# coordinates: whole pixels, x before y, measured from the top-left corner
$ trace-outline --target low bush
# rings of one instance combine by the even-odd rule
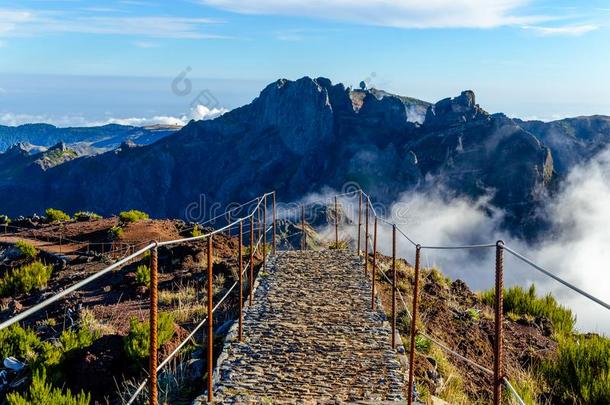
[[[52,272],[52,267],[46,265],[39,261],[35,261],[35,262],[22,266],[7,273],[0,279],[0,296],[8,296],[23,293],[27,293],[36,288],[38,289],[46,287],[47,283],[51,276]]]
[[[192,237],[197,237],[202,235],[203,234],[202,230],[198,224],[195,224],[193,228],[191,233]]]
[[[541,370],[542,374],[551,388],[554,396],[560,401],[566,403],[589,404],[610,404],[610,339],[595,335],[584,335],[586,336],[566,337],[560,338],[556,356],[549,358],[542,363]]]
[[[554,297],[550,294],[543,297],[537,297],[535,287],[533,283],[527,291],[523,288],[518,286],[512,287],[504,290],[503,313],[513,313],[522,316],[545,317],[551,321],[555,331],[561,334],[570,334],[573,330],[575,322],[575,318],[570,310],[558,304]],[[482,302],[490,306],[494,306],[495,300],[495,290],[491,289],[480,293]]]
[[[142,220],[148,219],[149,215],[141,211],[137,210],[130,210],[128,211],[124,211],[119,214],[119,218],[121,222],[125,223],[129,223],[136,222]]]
[[[29,364],[32,369],[45,368],[59,364],[62,353],[61,349],[48,342],[43,342],[33,330],[23,328],[16,324],[0,331],[0,356],[4,358],[12,356]]]
[[[101,219],[102,217],[96,213],[83,211],[79,211],[74,214],[74,219],[78,221],[82,221],[95,220]]]
[[[141,285],[148,287],[150,286],[151,276],[151,272],[150,268],[146,265],[139,265],[136,270],[136,282]]]
[[[67,352],[74,349],[86,347],[90,346],[93,342],[93,341],[99,337],[99,335],[90,329],[82,327],[76,330],[68,329],[62,332],[59,340],[62,346],[64,351]]]
[[[34,371],[32,382],[28,389],[28,391],[22,394],[17,392],[9,393],[6,398],[10,405],[48,404],[59,405],[87,405],[91,402],[90,394],[85,394],[82,390],[79,394],[74,395],[69,391],[64,392],[59,388],[53,387],[46,379],[46,371]]]
[[[349,245],[347,241],[340,240],[337,244],[337,242],[333,242],[333,243],[329,245],[329,249],[333,250],[342,249],[348,249],[349,247]]]
[[[37,256],[38,252],[36,248],[31,243],[21,240],[20,240],[15,243],[16,246],[19,250],[21,257],[31,259]]]
[[[119,226],[114,226],[110,228],[108,232],[110,238],[114,240],[119,239],[123,234],[123,228]]]
[[[52,223],[57,222],[69,221],[71,217],[64,212],[60,210],[52,208],[48,208],[45,212],[45,215],[48,221]]]
[[[149,355],[150,343],[150,326],[148,320],[140,323],[136,318],[132,318],[130,322],[130,330],[128,334],[124,339],[124,349],[129,358],[139,363]],[[160,312],[158,316],[158,347],[160,347],[174,336],[174,319],[169,313]]]
[[[432,345],[432,341],[424,336],[419,334],[415,336],[415,345],[416,349],[418,352],[427,354],[430,352]]]

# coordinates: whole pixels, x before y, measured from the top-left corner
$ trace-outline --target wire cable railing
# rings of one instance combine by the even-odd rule
[[[364,246],[365,264],[365,272],[367,272],[369,251],[373,254],[372,264],[373,272],[371,277],[373,294],[375,300],[375,269],[379,267],[376,260],[377,221],[393,227],[393,260],[395,260],[395,240],[397,232],[416,248],[416,267],[415,282],[412,313],[409,309],[399,290],[398,295],[412,323],[411,346],[414,347],[414,338],[416,333],[426,337],[440,348],[488,374],[493,375],[494,389],[494,404],[500,404],[502,395],[501,387],[505,386],[519,403],[524,403],[506,377],[504,372],[503,357],[503,318],[502,314],[503,298],[503,251],[507,251],[517,258],[543,274],[555,280],[606,309],[610,309],[609,304],[545,269],[500,241],[493,243],[481,243],[461,245],[421,245],[400,228],[397,224],[378,215],[369,195],[361,190],[356,190],[349,193],[344,193],[336,196],[344,196],[348,194],[359,197],[357,233],[358,233],[356,251],[361,254],[362,211],[365,211],[365,242]],[[415,324],[417,317],[417,301],[419,277],[419,258],[422,250],[454,250],[485,249],[496,248],[496,261],[495,312],[494,321],[496,338],[494,342],[494,369],[492,370],[462,355],[431,336],[420,331],[416,331]],[[409,386],[413,387],[413,357],[409,358]],[[335,244],[339,244],[338,219],[334,217],[335,233]],[[373,242],[369,231],[369,215],[374,219]],[[380,272],[388,282],[392,283],[384,272]],[[338,213],[337,201],[335,196],[335,212]],[[412,395],[409,395],[408,403],[412,404]],[[392,326],[395,330],[395,312]],[[364,209],[362,204],[364,199]]]
[[[243,274],[249,268],[250,300],[252,296],[254,269],[254,254],[259,252],[259,246],[262,240],[262,254],[264,267],[267,254],[267,233],[272,230],[272,252],[275,253],[276,245],[275,241],[276,229],[275,192],[268,192],[240,206],[256,201],[256,205],[245,215],[220,228],[201,235],[164,241],[153,241],[136,251],[124,257],[103,269],[10,318],[0,324],[0,330],[5,329],[19,322],[48,307],[68,295],[88,285],[94,281],[149,252],[151,253],[150,312],[150,331],[149,376],[147,380],[149,384],[149,404],[157,405],[158,401],[157,390],[157,371],[166,365],[207,322],[208,326],[208,400],[212,402],[213,313],[227,298],[241,281]],[[162,246],[171,246],[184,243],[201,241],[208,240],[208,316],[194,328],[185,340],[162,362],[158,365],[157,331],[158,309],[158,248]],[[239,252],[240,259],[239,282],[234,283],[222,298],[214,306],[212,301],[213,293],[212,277],[213,265],[213,236],[228,231],[237,226],[243,229],[243,224],[249,220],[250,237],[250,258],[245,267],[241,267],[243,231],[239,232],[240,247]],[[267,228],[267,198],[272,198],[272,225]],[[143,388],[141,383],[136,392],[130,400],[131,404]],[[240,296],[240,323],[242,322],[243,301]],[[258,236],[256,246],[254,235],[256,229]]]

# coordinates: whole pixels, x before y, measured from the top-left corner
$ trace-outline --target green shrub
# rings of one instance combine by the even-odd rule
[[[119,239],[123,234],[123,228],[119,226],[114,226],[110,228],[108,232],[110,238],[113,239]]]
[[[15,243],[16,246],[19,250],[21,257],[27,258],[29,259],[34,258],[37,254],[38,253],[36,248],[31,243],[21,240],[20,240]]]
[[[589,404],[610,404],[610,339],[595,335],[586,336],[568,337],[560,338],[556,356],[549,358],[542,363],[541,370],[548,384],[552,387],[552,391],[555,396],[566,403]]]
[[[25,265],[5,274],[0,280],[0,296],[6,296],[23,293],[27,293],[36,288],[40,289],[46,287],[48,281],[51,276],[52,271],[52,267],[46,265],[39,261],[35,261],[35,262]]]
[[[415,338],[415,343],[416,349],[418,352],[425,353],[429,353],[432,346],[432,341],[424,336],[418,334]]]
[[[139,265],[136,270],[136,282],[141,285],[148,287],[150,286],[151,276],[151,272],[150,268],[146,265]]]
[[[74,349],[88,347],[93,343],[93,341],[99,337],[96,333],[86,328],[81,327],[77,331],[69,329],[62,332],[59,340],[62,345],[64,351],[66,352]]]
[[[558,304],[554,297],[550,294],[543,297],[537,297],[535,287],[533,283],[527,291],[521,287],[517,286],[504,290],[504,294],[503,309],[504,313],[512,313],[523,316],[544,317],[548,318],[553,325],[555,331],[562,334],[568,334],[572,332],[575,322],[575,318],[570,310]],[[481,300],[488,305],[493,306],[495,301],[495,291],[493,289],[481,292]]]
[[[83,211],[79,211],[74,214],[74,219],[78,221],[82,221],[95,220],[101,219],[102,217],[96,213]]]
[[[11,223],[11,219],[6,215],[0,214],[0,225],[7,225]]]
[[[62,392],[61,388],[56,388],[46,381],[46,371],[34,371],[32,382],[25,394],[15,392],[7,394],[7,400],[10,405],[48,404],[49,405],[87,405],[91,402],[90,395],[81,391],[78,395],[73,395],[70,391]]]
[[[475,308],[469,308],[466,312],[470,319],[477,321],[480,319],[480,312]]]
[[[60,348],[54,346],[50,343],[41,341],[34,331],[22,328],[20,325],[16,324],[0,331],[0,355],[3,359],[11,355],[29,364],[31,368],[36,369],[40,367],[46,368],[58,364],[60,360],[62,353]]]
[[[149,215],[141,211],[135,210],[130,210],[128,211],[124,211],[119,214],[119,218],[121,222],[125,223],[129,223],[136,222],[142,220],[148,219]]]
[[[202,235],[203,234],[202,230],[198,224],[195,224],[191,233],[192,237],[197,237]]]
[[[56,222],[69,221],[70,219],[69,215],[68,215],[64,212],[60,210],[51,208],[47,208],[45,212],[45,215],[49,222]]]
[[[148,320],[140,323],[136,318],[132,318],[130,322],[130,330],[128,334],[124,339],[124,349],[129,358],[139,363],[149,355],[150,341],[150,328]],[[158,347],[170,340],[174,334],[174,321],[172,315],[162,312],[158,316]]]
[[[340,240],[340,241],[330,244],[329,249],[333,250],[340,249],[348,249],[349,245],[347,241]]]

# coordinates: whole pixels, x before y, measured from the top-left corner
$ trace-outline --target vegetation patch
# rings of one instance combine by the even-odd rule
[[[341,240],[337,242],[335,242],[329,245],[329,249],[333,250],[340,249],[348,249],[349,247],[349,245],[347,241]]]
[[[581,336],[560,338],[556,356],[545,360],[541,367],[541,372],[549,385],[554,396],[561,401],[566,403],[589,404],[610,404],[610,339],[595,335],[585,335]]]
[[[14,392],[7,395],[7,400],[10,405],[48,404],[59,405],[88,405],[91,400],[90,395],[83,392],[74,395],[69,391],[64,392],[59,388],[53,387],[46,379],[46,372],[42,370],[34,372],[31,385],[29,387],[27,392],[23,394]]]
[[[84,211],[79,211],[74,214],[74,219],[78,221],[82,221],[95,220],[101,219],[102,217],[96,213]]]
[[[39,261],[35,261],[35,262],[19,267],[5,274],[0,280],[0,296],[9,296],[23,293],[27,293],[35,289],[45,288],[52,273],[52,267],[46,265]]]
[[[124,348],[127,355],[133,360],[139,363],[149,355],[150,345],[150,326],[148,320],[141,322],[133,317],[130,322],[130,330],[128,334],[124,339]],[[158,316],[158,348],[171,339],[174,334],[174,318],[169,314],[161,311]]]
[[[45,212],[45,215],[48,221],[51,223],[61,222],[70,220],[70,216],[64,212],[60,210],[52,208],[48,208]]]
[[[108,232],[110,238],[114,240],[118,239],[122,236],[124,232],[122,227],[118,226],[114,226],[110,228]]]
[[[194,237],[198,237],[204,234],[199,224],[195,224],[191,232],[191,236]]]
[[[119,214],[119,218],[121,222],[126,223],[131,223],[136,222],[142,220],[149,219],[149,215],[141,211],[137,210],[130,210],[128,211],[124,211]]]
[[[555,331],[561,334],[568,334],[572,333],[576,319],[570,310],[558,304],[554,297],[550,294],[543,297],[537,297],[535,286],[532,284],[528,290],[518,286],[512,287],[504,290],[503,309],[504,313],[511,313],[522,316],[545,317],[551,321]],[[482,302],[490,306],[495,306],[495,291],[491,289],[480,293]]]
[[[19,251],[21,257],[29,259],[32,259],[37,256],[38,252],[34,245],[26,241],[20,240],[15,243],[15,244]]]
[[[150,286],[151,276],[151,269],[146,265],[139,265],[136,270],[136,282],[141,285],[148,287]]]

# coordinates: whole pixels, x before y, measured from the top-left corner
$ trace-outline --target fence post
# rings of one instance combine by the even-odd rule
[[[257,244],[260,239],[261,241],[261,208],[259,203],[257,210],[257,239],[256,237]],[[260,201],[258,202],[263,202],[261,201]]]
[[[208,252],[207,263],[208,267],[207,271],[208,281],[208,346],[207,360],[208,364],[208,402],[212,402],[213,398],[213,251],[212,253],[213,245],[213,239],[211,235],[208,239]]]
[[[414,279],[413,302],[410,335],[409,362],[408,397],[408,405],[412,405],[413,401],[414,371],[415,349],[415,339],[417,332],[416,328],[417,328],[416,324],[418,309],[419,278],[420,264],[420,257],[421,247],[418,243],[416,247],[415,270]]]
[[[358,219],[358,226],[357,231],[358,229],[357,242],[357,253],[359,257],[361,253],[360,247],[361,243],[361,230],[362,222],[361,224],[362,216],[362,192],[360,189],[359,196]]]
[[[273,225],[273,230],[272,237],[273,235],[272,246],[272,251],[274,256],[276,253],[276,195],[275,191],[273,191],[272,198],[272,205]]]
[[[396,345],[396,286],[397,282],[396,265],[396,226],[397,225],[393,224],[392,231],[392,271],[393,275],[392,284],[392,348],[395,349]]]
[[[371,309],[373,309],[374,311],[375,305],[375,287],[376,267],[376,263],[377,241],[377,218],[375,215],[374,223],[374,227],[373,248],[373,253],[372,276],[372,288]]]
[[[338,222],[339,218],[338,207],[337,198],[335,195],[334,199],[335,211],[335,219],[334,217],[335,223],[335,246],[338,250],[339,247],[338,240]]]
[[[267,211],[267,196],[265,195],[263,199],[264,203],[263,208],[263,226],[262,230],[263,234],[263,245],[262,250],[263,256],[262,263],[262,267],[264,270],[266,263],[266,255],[267,233],[266,227]]]
[[[239,318],[238,337],[240,342],[242,341],[243,327],[243,255],[242,251],[243,247],[243,219],[239,223],[239,251],[238,255],[239,269],[239,275],[238,279],[239,285]]]
[[[301,245],[301,250],[305,250],[306,244],[306,239],[305,224],[304,205],[302,205],[301,208],[301,226],[302,230]]]
[[[250,257],[249,280],[249,304],[251,307],[253,300],[253,288],[254,266],[254,251],[255,247],[254,236],[254,214],[253,212],[250,218]]]
[[[364,245],[365,243],[364,269],[365,275],[368,275],[368,246],[369,224],[369,208],[368,201],[366,202],[365,217],[365,226]]]
[[[150,290],[150,300],[149,323],[150,328],[149,367],[150,384],[149,391],[149,401],[150,405],[157,405],[158,401],[157,384],[158,346],[158,326],[157,328],[158,320],[158,251],[156,241],[151,253],[151,267]]]
[[[496,244],[495,284],[495,320],[494,318],[495,328],[494,357],[494,405],[500,405],[502,402],[502,392],[504,372],[503,365],[503,249],[504,243],[500,239]]]

